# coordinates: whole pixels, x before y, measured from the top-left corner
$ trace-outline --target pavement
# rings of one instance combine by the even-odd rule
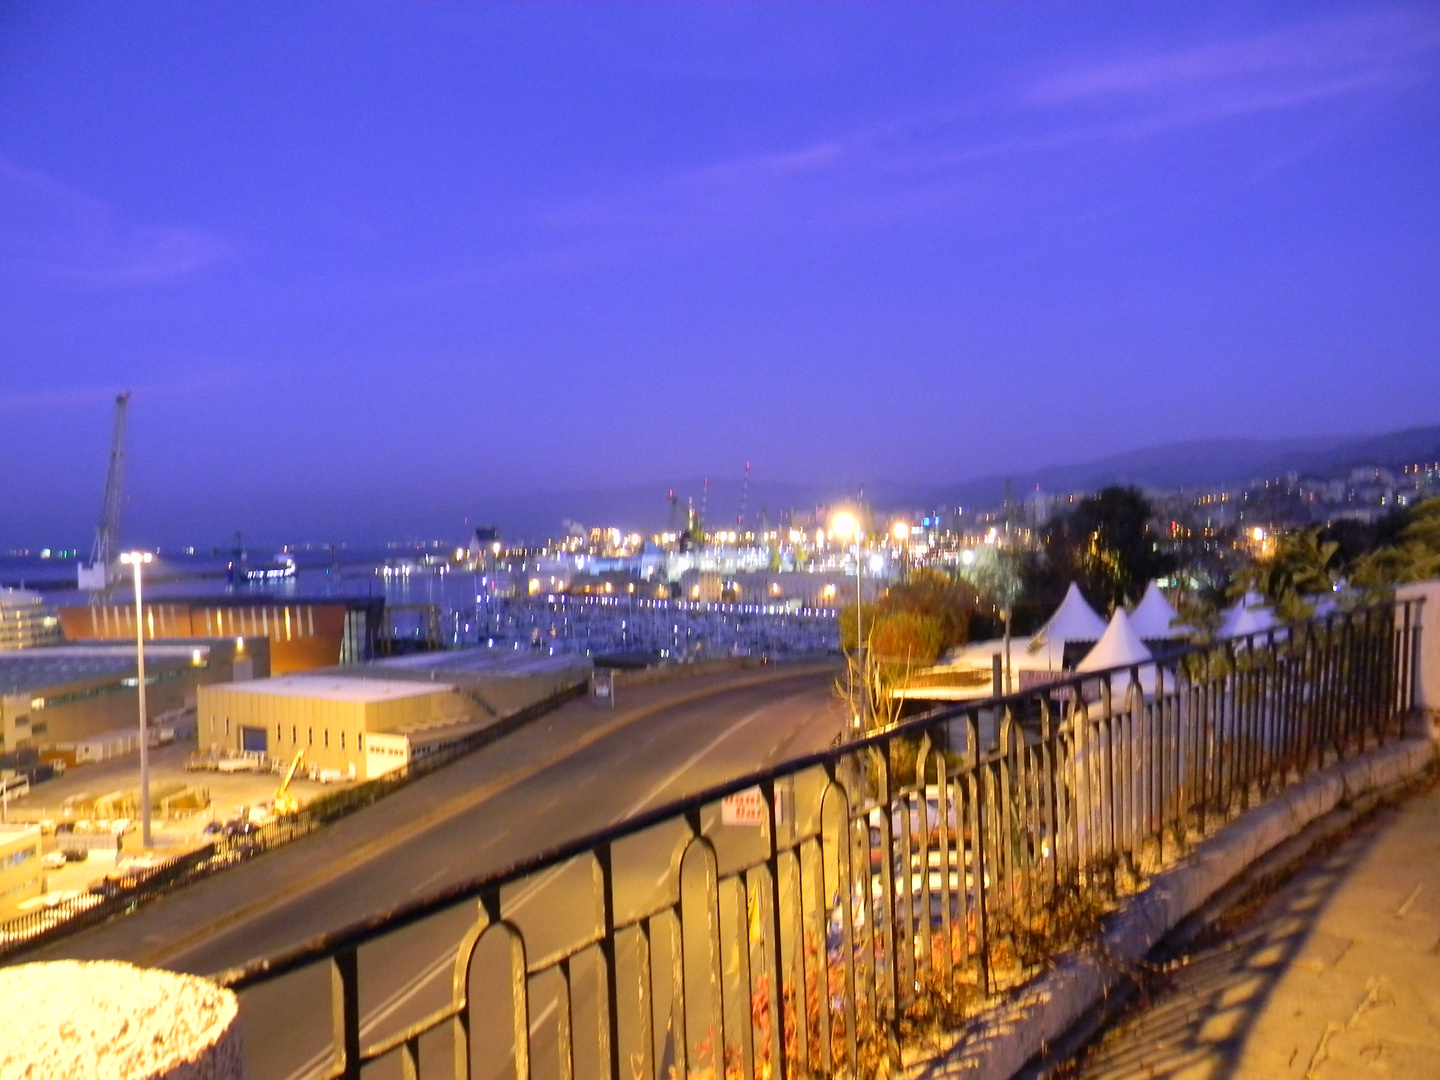
[[[1283,1080],[1340,1080],[1344,1078],[1440,1078],[1440,785],[1376,812],[1327,849],[1310,857],[1282,884],[1223,913],[1151,992],[1151,1000],[1106,1033],[1080,1062],[1073,1062],[1062,1074],[1087,1080]]]

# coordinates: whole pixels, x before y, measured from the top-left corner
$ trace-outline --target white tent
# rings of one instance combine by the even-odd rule
[[[1082,642],[1099,640],[1106,630],[1105,620],[1086,602],[1076,583],[1072,582],[1061,604],[1031,641],[1029,650],[1037,652],[1048,645],[1061,645],[1073,641]]]
[[[1140,682],[1142,690],[1148,693],[1153,692],[1155,681],[1153,655],[1131,623],[1123,608],[1117,607],[1113,617],[1094,647],[1077,665],[1076,672],[1092,672],[1130,665],[1140,665]],[[1121,675],[1115,681],[1116,690],[1125,687],[1125,676]]]
[[[1191,631],[1190,627],[1178,624],[1179,615],[1156,583],[1152,580],[1141,600],[1129,615],[1130,625],[1141,639],[1172,639],[1187,636]]]
[[[1227,638],[1264,632],[1278,625],[1273,613],[1265,606],[1264,597],[1250,590],[1226,612],[1217,634],[1217,638]]]

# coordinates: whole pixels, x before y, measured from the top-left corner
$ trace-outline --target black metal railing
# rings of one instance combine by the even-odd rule
[[[0,962],[7,961],[88,927],[131,912],[154,899],[291,842],[374,803],[406,785],[501,738],[567,702],[583,696],[587,688],[583,683],[562,689],[525,708],[413,758],[391,772],[314,799],[296,811],[260,825],[219,834],[207,844],[156,864],[110,875],[80,894],[0,922]]]
[[[240,995],[251,1078],[441,1076],[559,1080],[764,1080],[797,1075],[877,1075],[943,1043],[965,1018],[1033,975],[1057,953],[1093,937],[1106,909],[1235,815],[1339,760],[1399,737],[1412,697],[1419,632],[1419,604],[1405,601],[1186,650],[1155,664],[1077,677],[1016,694],[937,711],[843,746],[750,775],[219,976]]]

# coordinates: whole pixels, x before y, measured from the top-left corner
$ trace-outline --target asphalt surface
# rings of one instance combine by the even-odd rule
[[[833,670],[721,677],[633,691],[614,713],[579,701],[327,830],[62,944],[35,958],[111,958],[209,975],[295,944],[452,883],[512,865],[534,853],[765,765],[825,748],[839,732],[843,714],[831,690]],[[475,919],[473,909],[464,906],[361,953],[366,1041],[419,1018],[448,1000],[456,945]],[[305,1077],[327,1061],[330,1044],[328,978],[321,972],[287,979],[247,994],[243,1009],[251,1080]],[[582,921],[589,893],[561,872],[527,885],[506,898],[507,914],[528,923],[527,943],[543,949],[547,929]],[[665,885],[670,851],[663,835],[637,842],[631,858],[617,866],[617,889],[627,903],[642,903]],[[530,1002],[539,1076],[552,1072],[542,1061],[556,1056],[558,994],[551,991]],[[594,995],[576,994],[577,1028]],[[719,827],[711,813],[703,826]]]

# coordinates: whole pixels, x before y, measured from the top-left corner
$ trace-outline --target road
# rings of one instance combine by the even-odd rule
[[[77,939],[44,957],[117,958],[196,973],[212,973],[288,946],[456,881],[507,866],[539,851],[766,764],[823,749],[838,733],[842,715],[830,689],[834,671],[776,672],[758,681],[729,679],[708,688],[650,688],[630,721],[580,701],[324,832]],[[424,1014],[446,999],[455,945],[474,917],[468,908],[426,923],[362,956],[368,1037]],[[329,1043],[328,1002],[323,988],[292,979],[252,994],[245,1003],[249,1073],[255,1079],[301,1077],[325,1057]],[[544,915],[546,922],[574,907],[583,891],[557,874],[507,899],[507,911]],[[633,872],[616,886],[632,899],[660,888],[657,880],[637,880]],[[531,1012],[543,1029],[547,1002],[537,1000]],[[426,812],[435,820],[410,824]]]

